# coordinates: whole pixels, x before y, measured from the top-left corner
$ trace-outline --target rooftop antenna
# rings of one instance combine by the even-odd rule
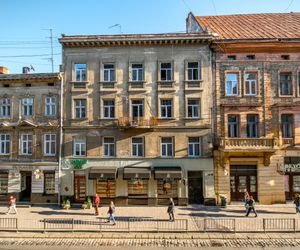
[[[119,31],[121,35],[122,33],[122,26],[120,24],[116,24],[108,27],[110,29],[115,27],[119,27]]]

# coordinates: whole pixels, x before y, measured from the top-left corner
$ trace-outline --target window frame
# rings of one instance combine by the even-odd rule
[[[55,96],[46,96],[44,97],[45,109],[45,113],[44,111],[45,116],[49,117],[53,117],[57,116],[57,97]],[[55,101],[53,102],[47,103],[47,99],[49,99],[50,97],[50,100],[54,98]],[[50,106],[50,109],[48,110],[51,110],[50,114],[47,114],[47,106]]]
[[[44,144],[43,152],[44,156],[55,156],[56,154],[57,141],[56,138],[57,140],[57,135],[53,133],[45,133],[43,137],[44,141],[44,142],[43,146]],[[47,148],[47,143],[49,143],[49,153],[46,152]],[[52,151],[52,143],[54,143],[54,154]],[[45,137],[50,136],[50,140],[45,139],[47,138]],[[52,139],[52,135],[53,136],[55,137],[53,141]]]
[[[281,123],[281,134],[282,138],[286,139],[290,138],[294,138],[294,115],[289,113],[285,113],[287,114],[282,114],[280,115]],[[289,131],[290,135],[291,136],[284,136],[285,132],[284,131],[284,126],[286,126],[287,125],[291,126],[289,127],[290,133]],[[283,116],[291,117],[291,122],[283,122]]]
[[[115,105],[115,99],[103,99],[102,102],[103,110],[102,108],[103,116],[102,114],[103,119],[115,119],[116,106]],[[105,105],[105,101],[106,102],[108,101],[112,101],[113,103],[113,105]],[[108,111],[109,116],[106,116],[106,108]],[[113,111],[111,110],[112,108],[113,110]]]
[[[187,98],[187,113],[186,117],[190,119],[200,119],[201,117],[201,98],[197,98],[197,97],[195,98]],[[193,104],[189,104],[189,101],[197,101],[199,102],[198,105]],[[193,109],[192,110],[192,116],[189,116],[189,108]],[[195,116],[195,108],[198,109],[198,116]]]
[[[10,97],[2,97],[0,100],[0,118],[10,118],[12,115],[12,98]],[[5,104],[4,101],[4,100],[6,100]],[[2,111],[5,110],[5,112]],[[8,112],[9,114],[9,115],[7,114]],[[8,104],[7,102],[8,99]]]
[[[258,135],[260,134],[259,131],[259,115],[257,114],[247,114],[246,119],[247,122],[246,126],[246,130],[247,138],[257,138],[261,137]],[[254,122],[250,121],[249,120],[250,117],[255,117],[256,122],[255,120]],[[256,136],[251,135],[251,134],[253,132],[253,128],[255,129]],[[250,134],[247,133],[249,132],[251,133]],[[252,131],[252,132],[250,132],[250,131]]]
[[[232,97],[234,97],[239,96],[239,92],[241,91],[239,91],[240,77],[240,73],[238,72],[225,72],[225,96]],[[236,94],[229,94],[227,90],[228,90],[227,85],[230,82],[231,82],[231,91],[232,93],[234,88],[233,86],[232,88],[233,84],[232,84],[234,81],[228,81],[227,78],[228,75],[234,75],[232,74],[237,75],[236,86]]]
[[[201,66],[201,62],[198,60],[188,60],[187,62],[186,60],[185,67],[185,81],[201,81],[202,77]],[[194,79],[194,74],[192,73],[192,79],[189,78],[189,70],[192,70],[192,72],[195,70],[196,69],[198,70],[198,74],[196,75],[198,75],[197,79]],[[191,63],[197,63],[198,65],[198,67],[197,68],[193,67],[189,67],[190,62]]]
[[[0,136],[0,155],[2,156],[6,155],[10,155],[11,149],[11,135],[6,133],[1,133]],[[4,136],[4,140],[2,140],[2,136]],[[3,149],[2,147],[3,144]],[[8,136],[8,140],[7,138]],[[8,143],[8,147],[7,145]]]
[[[158,78],[160,82],[170,82],[174,80],[174,76],[173,75],[174,71],[173,67],[174,69],[173,63],[174,65],[173,61],[160,61],[158,64],[159,72],[158,70],[159,75],[158,73]],[[162,68],[162,64],[170,64],[170,68]],[[164,70],[166,74],[166,79],[162,79],[162,71]],[[168,74],[170,75],[170,79],[167,79]]]
[[[172,119],[174,117],[173,112],[174,114],[173,109],[173,99],[171,98],[161,98],[159,104],[160,108],[160,112],[159,112],[161,120],[162,119]],[[163,104],[161,103],[165,101],[169,101],[172,103],[168,104]],[[165,113],[164,117],[163,114],[163,113]],[[170,113],[170,117],[169,115]]]
[[[293,71],[285,70],[287,71],[281,71],[279,72],[278,91],[280,97],[292,97],[294,95],[294,91],[293,89],[294,85],[293,80],[294,74],[293,76]],[[290,94],[283,94],[281,93],[282,87],[281,89],[282,83],[282,81],[284,81],[286,84],[288,81],[288,80],[281,80],[281,76],[284,74],[289,74],[291,79],[290,80]]]
[[[227,117],[227,137],[230,138],[239,138],[240,136],[240,115],[236,114],[228,114]],[[236,129],[237,135],[235,136],[231,136],[231,132],[229,131],[234,131],[232,127],[232,126],[236,125]],[[235,122],[229,122],[230,115],[231,116],[235,116],[237,119],[237,121]]]
[[[73,81],[76,82],[87,82],[88,77],[87,75],[88,71],[88,67],[87,63],[74,63],[73,66],[73,70],[74,74]],[[77,64],[78,65],[85,65],[85,70],[80,69],[76,69]],[[79,79],[77,79],[77,71],[79,71]],[[82,78],[84,78],[83,75],[83,71],[85,74],[85,79]]]
[[[247,72],[244,73],[244,95],[247,96],[258,96],[258,72],[245,71]],[[246,77],[247,73],[248,75],[250,74],[254,74],[256,75],[256,79],[255,80],[251,79],[252,80],[247,80]],[[252,93],[252,84],[255,83],[255,93]],[[248,88],[250,91],[250,93],[247,93],[247,83],[249,84],[249,88]]]
[[[188,149],[187,147],[188,154],[187,154],[189,158],[194,158],[201,157],[202,155],[202,138],[199,136],[190,136],[192,137],[188,137]],[[197,142],[190,142],[190,138],[191,140],[192,138],[196,138],[200,140]],[[197,156],[196,151],[196,145],[198,145],[199,149],[199,153]],[[193,154],[190,154],[190,146],[192,146],[193,150],[192,148]]]
[[[160,154],[162,158],[167,158],[174,157],[174,137],[170,136],[162,136],[164,137],[160,137]],[[172,140],[171,144],[170,142],[162,142],[164,141],[162,140],[167,138],[171,138]],[[169,148],[170,146],[172,151],[171,155],[168,154]],[[165,149],[166,155],[163,155],[163,147],[167,147]]]
[[[143,99],[131,99],[130,102],[130,114],[132,119],[136,119],[137,117],[137,119],[142,118],[145,116],[145,100]],[[137,107],[138,111],[138,116],[135,116],[133,115],[134,107]],[[142,104],[135,104],[131,103],[134,101],[142,101]],[[142,108],[142,109],[140,108],[141,106]],[[142,115],[139,114],[142,113]]]
[[[143,62],[131,62],[130,65],[130,81],[133,82],[144,82],[145,76],[145,66]],[[134,68],[133,65],[142,65],[142,67],[140,68]],[[134,72],[135,70],[137,72],[136,77],[137,75],[137,79],[134,79]],[[141,69],[141,73],[140,71]]]
[[[73,157],[86,157],[87,153],[86,137],[81,136],[75,137],[77,136],[73,137]],[[76,145],[80,146],[79,147],[79,150],[80,154],[77,155],[76,152]],[[83,153],[84,151],[84,154],[81,153]]]
[[[77,99],[73,99],[73,118],[76,119],[86,119],[87,117],[87,99],[85,98],[75,98]],[[85,107],[80,103],[81,104],[77,106],[76,103],[77,101],[81,101],[79,102],[85,101]],[[80,113],[79,117],[77,117],[77,109],[79,109]],[[82,116],[83,112],[85,115],[86,116]],[[84,112],[82,111],[83,109],[84,108]]]
[[[103,138],[103,156],[107,158],[117,157],[116,156],[116,142],[115,137],[110,136],[106,136],[104,137]],[[114,142],[113,143],[109,142],[105,142],[105,139],[113,139]],[[109,147],[113,146],[113,154],[111,154],[111,148]],[[107,155],[106,152],[106,146],[107,148]]]
[[[55,188],[56,184],[56,179],[55,172],[45,171],[44,174],[44,194],[48,195],[52,195],[56,194]],[[54,180],[51,184],[51,190],[53,191],[49,192],[47,190],[47,186],[46,188],[47,182],[47,177],[48,175],[52,175],[53,176],[53,180]]]
[[[145,156],[145,145],[144,141],[145,141],[144,137],[132,137],[131,140],[131,156],[133,157],[140,158]],[[142,142],[134,143],[133,140],[133,139],[137,139],[137,138],[142,140]],[[139,151],[139,146],[143,147],[142,148],[142,155],[138,155]],[[136,152],[137,154],[134,154],[134,145],[136,146]]]
[[[23,117],[27,117],[34,116],[34,98],[32,97],[23,97],[21,100],[22,111],[22,115]],[[32,100],[32,103],[25,103],[25,100]],[[26,106],[27,114],[25,114],[25,113],[25,108]],[[31,111],[31,112],[28,111],[32,110]],[[29,112],[30,114],[27,113]],[[30,108],[31,106],[31,110]]]
[[[116,63],[112,62],[102,62],[102,81],[106,83],[116,82]],[[113,68],[111,69],[105,69],[106,64],[107,65],[113,65]],[[106,72],[108,72],[108,78],[106,81],[105,76]],[[113,72],[113,73],[111,72],[112,70]]]
[[[20,155],[28,156],[33,155],[33,145],[34,141],[33,134],[29,134],[23,133],[21,134],[20,143]],[[27,138],[27,140],[25,141],[23,136],[27,136]],[[31,140],[29,139],[28,138],[30,136],[31,136]],[[26,147],[25,149],[24,144],[25,142]],[[31,148],[31,153],[29,149]],[[26,152],[23,150],[26,149]]]

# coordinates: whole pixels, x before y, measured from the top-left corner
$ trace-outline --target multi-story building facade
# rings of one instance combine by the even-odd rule
[[[16,197],[18,202],[39,203],[58,203],[58,180],[59,170],[58,166],[59,154],[59,144],[60,96],[60,77],[58,73],[20,74],[8,74],[8,70],[4,67],[0,67],[1,72],[0,77],[0,164],[1,168],[0,175],[0,193],[1,201],[7,201],[7,196],[13,193]]]
[[[300,49],[300,13],[285,13],[283,14],[260,14],[196,17],[189,13],[187,21],[188,31],[192,32],[206,30],[217,36],[211,47],[214,53],[214,77],[213,81],[214,103],[214,132],[216,137],[214,154],[215,166],[215,189],[218,199],[222,194],[233,201],[242,200],[246,191],[250,192],[260,203],[269,204],[279,202],[284,202],[292,198],[294,194],[300,192],[300,135],[300,59],[299,55]]]
[[[211,93],[211,67],[209,43],[212,36],[204,32],[195,34],[114,35],[110,36],[62,36],[59,42],[63,45],[64,97],[63,132],[64,150],[64,163],[62,167],[61,195],[72,197],[74,202],[83,202],[87,197],[98,193],[103,203],[113,200],[118,204],[165,204],[170,196],[179,204],[208,202],[214,199],[213,165],[211,141],[211,120],[210,111],[212,102]]]

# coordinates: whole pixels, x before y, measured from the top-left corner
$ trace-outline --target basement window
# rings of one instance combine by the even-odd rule
[[[290,59],[290,55],[281,55],[281,59],[285,60],[289,60]]]
[[[8,88],[11,86],[8,84],[4,84],[3,87]]]
[[[55,86],[55,83],[48,83],[48,86]]]
[[[29,83],[24,85],[27,87],[29,87],[33,86]]]
[[[255,59],[255,55],[248,55],[245,57],[249,60],[254,60]]]
[[[234,61],[236,60],[236,55],[230,55],[227,57],[229,59],[227,60]]]

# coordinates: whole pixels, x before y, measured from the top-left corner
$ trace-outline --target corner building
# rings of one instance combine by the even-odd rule
[[[64,153],[61,182],[61,195],[71,197],[75,203],[85,202],[86,197],[98,193],[103,203],[113,200],[118,205],[136,204],[145,205],[167,204],[169,196],[173,198],[176,203],[181,205],[189,203],[208,203],[215,202],[211,137],[211,69],[209,44],[212,36],[203,31],[201,34],[159,34],[137,35],[87,36],[64,36],[59,40],[63,47],[63,62],[64,80],[63,149]]]
[[[188,18],[190,32],[208,30],[216,36],[211,46],[214,56],[214,77],[213,81],[214,105],[214,140],[215,190],[219,203],[221,195],[226,195],[229,201],[243,201],[244,192],[248,191],[261,204],[283,203],[294,198],[294,194],[300,192],[300,139],[299,135],[300,107],[300,64],[299,57],[300,45],[299,41],[300,33],[300,13],[280,13],[276,14],[257,14],[197,17],[190,14]]]
[[[0,201],[6,204],[10,194],[15,195],[18,203],[35,204],[41,204],[58,203],[59,194],[59,155],[60,149],[59,145],[60,137],[60,73],[38,73],[8,74],[4,67],[0,67],[0,167]]]

